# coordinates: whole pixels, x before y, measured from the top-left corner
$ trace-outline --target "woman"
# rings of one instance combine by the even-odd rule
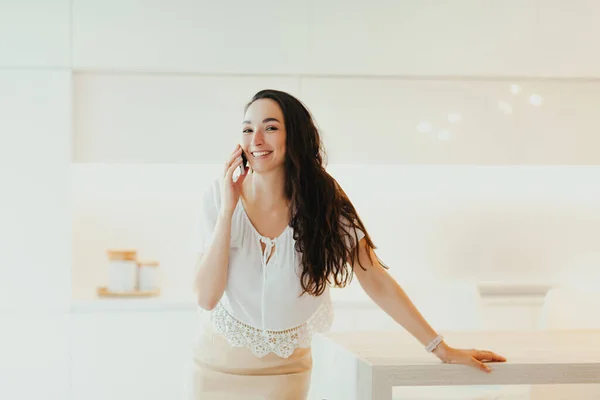
[[[503,357],[488,351],[454,349],[446,344],[423,318],[374,253],[375,246],[351,202],[336,181],[325,171],[320,136],[308,110],[294,97],[281,91],[265,90],[256,94],[246,107],[241,142],[226,161],[223,176],[206,190],[202,208],[201,234],[198,241],[200,256],[195,279],[195,286],[202,322],[194,362],[194,398],[259,399],[305,399],[308,391],[312,364],[310,341],[313,333],[327,331],[333,316],[328,285],[345,286],[355,273],[363,288],[373,300],[443,362],[468,364],[487,372],[489,368],[481,361],[506,361]],[[245,165],[242,154],[247,158],[249,165]]]

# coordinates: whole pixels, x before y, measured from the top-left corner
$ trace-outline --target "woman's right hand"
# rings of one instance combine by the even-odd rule
[[[243,182],[248,174],[248,166],[235,182],[233,180],[233,176],[236,169],[239,168],[242,163],[242,147],[238,144],[228,160],[226,162],[224,168],[224,176],[221,188],[221,213],[228,216],[232,215],[235,208],[240,197]]]

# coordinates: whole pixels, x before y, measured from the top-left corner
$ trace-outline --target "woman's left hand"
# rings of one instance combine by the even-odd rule
[[[473,349],[456,349],[442,343],[433,352],[437,357],[445,363],[456,364],[462,364],[471,366],[487,373],[491,372],[491,370],[484,362],[505,362],[506,358],[490,351]]]

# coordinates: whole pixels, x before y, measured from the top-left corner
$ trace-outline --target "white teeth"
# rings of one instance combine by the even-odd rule
[[[258,157],[266,155],[271,153],[271,151],[262,151],[260,152],[252,152],[253,156]]]

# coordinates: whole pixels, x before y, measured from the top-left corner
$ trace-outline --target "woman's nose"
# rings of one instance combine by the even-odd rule
[[[264,138],[262,130],[258,129],[256,129],[252,137],[252,145],[255,146],[262,144]]]

